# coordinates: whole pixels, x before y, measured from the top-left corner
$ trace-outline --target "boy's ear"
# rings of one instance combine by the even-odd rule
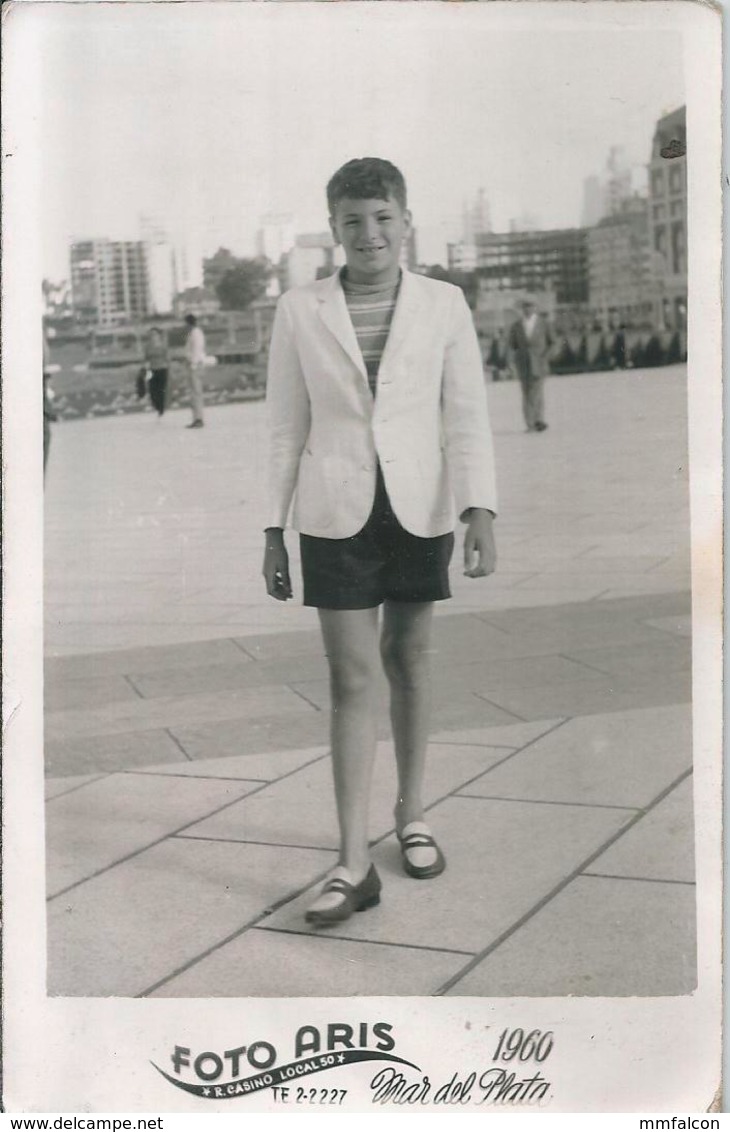
[[[336,229],[336,223],[334,217],[330,215],[328,219],[330,228],[334,241],[335,245],[339,245],[340,241]]]
[[[405,232],[406,235],[410,233],[412,226],[412,214],[409,208],[404,210]]]

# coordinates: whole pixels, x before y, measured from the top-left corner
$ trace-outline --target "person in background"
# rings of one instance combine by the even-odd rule
[[[487,360],[487,364],[491,368],[494,381],[502,381],[508,374],[509,363],[506,338],[504,330],[500,327],[492,339],[489,354]]]
[[[164,414],[167,398],[167,390],[169,370],[169,356],[167,342],[162,332],[156,327],[151,329],[145,347],[145,357],[147,365],[151,373],[148,384],[148,391],[153,407],[157,412],[159,419]]]
[[[202,329],[198,326],[196,317],[189,313],[184,320],[189,328],[185,346],[185,353],[192,405],[193,419],[187,428],[202,428],[204,424],[204,405],[202,375],[205,363],[206,350],[205,339]]]
[[[548,427],[544,419],[544,379],[549,370],[548,355],[552,341],[545,319],[538,314],[534,301],[527,299],[522,303],[523,317],[512,324],[509,336],[509,345],[511,362],[518,375],[522,389],[522,405],[527,431],[543,431]]]

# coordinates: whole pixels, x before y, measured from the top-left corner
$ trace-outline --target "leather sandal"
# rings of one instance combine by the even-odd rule
[[[354,885],[342,875],[335,875],[325,884],[320,895],[331,893],[341,895],[342,899],[334,907],[321,909],[311,908],[305,913],[305,919],[309,924],[324,925],[345,921],[355,912],[360,912],[379,904],[382,884],[375,867],[372,863],[365,877],[358,885]],[[347,870],[340,869],[341,874]]]
[[[400,845],[404,870],[411,877],[417,879],[426,879],[435,877],[441,874],[446,868],[446,861],[439,847],[425,823],[421,822],[412,822],[407,825],[401,833],[397,834]],[[426,848],[434,850],[436,855],[435,859],[429,865],[418,865],[408,856],[416,850]]]

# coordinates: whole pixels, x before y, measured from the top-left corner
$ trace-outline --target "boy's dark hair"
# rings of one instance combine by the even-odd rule
[[[188,326],[193,327],[197,324],[196,316],[192,314],[185,315],[185,321]]]
[[[392,196],[405,210],[407,197],[405,180],[399,169],[387,160],[370,157],[350,160],[334,174],[327,186],[327,199],[330,215],[334,214],[337,203],[345,197],[356,200],[375,199],[386,199]]]

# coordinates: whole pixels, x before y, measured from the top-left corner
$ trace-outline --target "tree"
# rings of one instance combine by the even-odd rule
[[[258,258],[256,259],[238,259],[234,265],[225,272],[216,287],[216,293],[224,310],[246,310],[252,302],[265,294],[266,286],[271,274],[271,267],[266,259]]]

